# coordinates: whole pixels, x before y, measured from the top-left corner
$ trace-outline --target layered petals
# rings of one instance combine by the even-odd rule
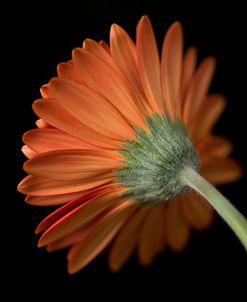
[[[153,111],[159,113],[164,111],[164,102],[161,89],[160,72],[160,63],[158,51],[156,42],[154,34],[150,20],[147,16],[143,16],[139,22],[137,26],[136,38],[137,56],[138,66],[141,82],[145,93],[148,100]]]
[[[91,129],[82,123],[74,117],[59,104],[53,99],[47,99],[43,100],[41,99],[34,102],[33,108],[37,115],[44,119],[47,123],[51,125],[55,128],[59,129],[86,142],[90,143],[97,146],[114,149],[120,146],[121,143],[122,142],[107,136],[103,135]]]
[[[117,271],[121,268],[138,245],[139,238],[139,234],[142,223],[150,210],[149,205],[140,209],[131,217],[118,235],[111,249],[109,256],[109,265],[112,271]]]
[[[208,90],[210,84],[212,79],[215,68],[216,62],[214,58],[208,57],[201,63],[192,80],[187,94],[185,100],[184,106],[183,117],[185,124],[188,125],[190,120],[192,120],[196,115],[206,97]]]
[[[203,176],[210,182],[216,185],[220,185],[238,180],[239,180],[242,175],[242,169],[240,165],[236,160],[229,158],[224,158],[220,159],[214,158],[209,158],[202,163],[201,172],[202,176]]]
[[[41,129],[34,129],[27,132],[23,135],[23,140],[30,149],[37,153],[42,153],[52,151],[71,149],[99,149],[99,147],[88,143],[77,138],[72,136],[65,132],[55,128],[43,128]]]
[[[113,181],[115,175],[111,172],[103,173],[97,176],[90,177],[81,179],[63,180],[53,180],[36,176],[29,175],[21,181],[21,182],[18,186],[19,191],[24,194],[38,196],[43,196],[64,194],[82,191],[92,189],[107,183]]]
[[[167,242],[169,246],[174,252],[178,252],[182,251],[185,247],[188,241],[190,233],[190,229],[188,224],[184,218],[181,209],[179,202],[180,200],[175,199],[170,201],[169,201],[167,205],[165,221],[166,223],[166,228]]]
[[[162,87],[165,98],[167,109],[172,117],[175,111],[178,116],[182,115],[181,114],[181,103],[180,99],[181,83],[182,68],[183,42],[183,37],[182,28],[179,22],[175,22],[170,28],[167,33],[164,40],[162,52],[161,69],[161,73]]]
[[[31,175],[36,176],[57,180],[68,180],[85,179],[105,173],[110,172],[114,169],[122,168],[122,164],[115,159],[121,159],[120,155],[112,153],[112,155],[109,151],[87,150],[76,150],[72,149],[70,150],[54,151],[43,153],[28,161],[24,165],[24,170]]]
[[[139,165],[143,164],[148,152],[156,152],[160,155],[167,150],[162,144],[148,148],[156,134],[163,142],[163,132],[158,129],[158,123],[154,125],[147,140],[140,134],[149,131],[150,118],[156,113],[165,117],[169,116],[172,122],[176,116],[185,127],[198,155],[200,174],[213,184],[218,185],[234,181],[240,178],[242,171],[240,164],[229,157],[233,147],[228,139],[212,134],[212,129],[227,104],[224,96],[217,94],[208,94],[216,63],[214,57],[208,57],[197,67],[197,50],[192,46],[184,53],[182,25],[177,21],[170,27],[164,39],[160,58],[151,22],[147,16],[143,16],[137,25],[135,42],[118,24],[111,25],[109,46],[105,41],[84,40],[83,45],[73,50],[72,59],[57,66],[57,76],[41,87],[40,91],[42,97],[34,102],[33,109],[39,118],[36,122],[37,127],[24,134],[22,151],[28,159],[24,165],[24,169],[29,175],[24,178],[18,186],[18,190],[26,195],[26,203],[37,206],[57,206],[55,210],[40,222],[36,229],[36,234],[42,233],[38,243],[39,247],[46,247],[49,252],[65,248],[70,248],[67,257],[69,274],[77,272],[88,264],[100,253],[109,246],[109,266],[112,271],[119,271],[136,250],[140,264],[147,266],[167,247],[176,252],[182,251],[188,242],[192,229],[200,231],[209,227],[213,223],[214,211],[204,199],[192,191],[186,191],[181,195],[163,201],[158,193],[155,201],[152,194],[145,200],[132,190],[128,190],[130,185],[122,182],[119,176],[122,168],[128,169],[127,161],[133,161],[132,166],[140,170],[140,177],[149,170],[141,171]],[[139,151],[144,153],[141,162],[136,163],[133,159]],[[157,155],[148,154],[154,164]],[[139,149],[139,144],[145,143],[145,149]]]
[[[142,108],[142,105],[140,103],[140,99],[135,92],[127,82],[108,64],[99,57],[84,49],[77,48],[73,52],[73,61],[75,65],[78,69],[83,79],[87,86],[98,93],[102,95],[116,108],[120,111],[123,116],[127,119],[129,123],[140,126],[145,127],[144,122],[142,117],[138,108]]]
[[[98,195],[98,197],[92,199],[80,205],[61,218],[57,221],[49,228],[46,231],[41,237],[39,241],[39,246],[44,246],[65,236],[87,224],[95,218],[101,213],[112,205],[117,204],[121,199],[119,190],[111,191],[113,192],[109,192],[103,193]]]
[[[199,230],[203,230],[209,227],[213,220],[214,214],[214,212],[212,208],[207,201],[197,194],[193,192],[188,192],[190,193],[186,193],[180,203],[181,205],[182,212],[184,216],[185,219],[193,229]]]
[[[161,219],[164,219],[164,211],[162,214],[162,207],[160,207],[156,206],[151,209],[148,214],[141,227],[140,233],[139,236],[138,255],[140,263],[145,266],[150,264],[155,256],[157,252],[157,247],[159,244],[158,240],[159,240],[158,236],[159,238],[158,230],[160,226],[160,217],[162,215]]]
[[[121,227],[125,221],[127,219],[134,209],[133,203],[131,201],[127,201],[117,206],[101,219],[98,222],[85,239],[81,242],[72,247],[68,255],[68,269],[69,273],[74,273],[82,268],[86,265],[94,258],[109,244]]]
[[[68,80],[58,79],[53,79],[50,84],[52,91],[58,100],[70,114],[86,125],[90,128],[101,133],[101,134],[118,139],[133,138],[132,129],[117,110],[105,99],[103,97],[87,87]]]

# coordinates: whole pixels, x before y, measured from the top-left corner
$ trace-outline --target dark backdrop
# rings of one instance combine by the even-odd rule
[[[91,0],[86,2],[65,1],[57,4],[51,2],[47,4],[41,1],[30,4],[20,3],[9,15],[13,28],[11,40],[14,44],[12,50],[11,71],[15,70],[13,79],[16,87],[10,91],[14,101],[15,110],[16,142],[15,151],[17,155],[15,185],[23,178],[22,165],[25,157],[20,153],[22,133],[33,127],[36,118],[31,109],[32,101],[39,97],[39,87],[56,74],[57,63],[70,60],[72,48],[80,46],[83,40],[88,37],[98,40],[103,39],[107,41],[111,23],[115,22],[122,26],[134,37],[136,23],[143,14],[148,14],[153,24],[160,45],[165,31],[174,20],[181,20],[184,29],[186,46],[193,45],[199,49],[199,60],[208,55],[214,55],[217,59],[217,71],[210,91],[224,93],[228,99],[228,107],[216,127],[215,132],[229,137],[235,145],[233,156],[239,159],[246,168],[246,84],[246,35],[244,11],[241,1],[228,4],[214,2],[162,1],[155,0],[149,1],[116,2]],[[221,219],[217,218],[212,228],[202,233],[194,233],[186,251],[180,254],[174,254],[169,251],[158,257],[150,268],[141,268],[133,256],[120,273],[112,274],[107,267],[107,254],[103,254],[81,272],[70,277],[66,271],[65,251],[50,254],[36,247],[37,238],[34,234],[35,225],[52,209],[27,206],[24,202],[24,196],[17,193],[15,200],[8,200],[14,207],[14,230],[11,234],[12,252],[11,282],[23,297],[40,297],[42,292],[47,297],[61,293],[68,293],[76,295],[85,302],[99,295],[99,299],[105,299],[110,295],[114,295],[116,300],[127,294],[131,298],[133,293],[151,293],[153,300],[172,300],[166,295],[171,295],[175,300],[180,293],[185,297],[194,297],[200,299],[207,293],[213,295],[217,292],[221,295],[233,292],[235,296],[244,290],[242,281],[246,275],[247,263],[246,253],[231,231]],[[241,181],[222,187],[222,191],[247,217],[247,205],[245,193],[246,177],[244,176]]]

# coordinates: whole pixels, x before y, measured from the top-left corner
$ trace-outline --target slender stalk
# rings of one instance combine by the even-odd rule
[[[245,217],[231,204],[229,200],[222,195],[219,191],[206,180],[197,173],[194,169],[187,168],[182,171],[181,175],[183,183],[187,185],[193,189],[205,198],[232,229],[233,231],[242,243],[247,252],[247,221]]]

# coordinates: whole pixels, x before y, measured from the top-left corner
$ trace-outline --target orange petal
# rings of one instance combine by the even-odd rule
[[[38,153],[40,153],[58,150],[73,149],[99,149],[99,147],[89,144],[62,131],[58,129],[52,128],[45,128],[43,129],[34,129],[29,131],[25,133],[23,137],[23,141],[33,150]]]
[[[196,146],[197,151],[202,162],[203,160],[210,157],[215,157],[220,158],[228,156],[231,152],[233,148],[232,144],[227,138],[219,136],[209,136],[204,139],[198,144]]]
[[[85,239],[84,238],[91,232],[93,225],[94,227],[95,222],[93,220],[93,222],[88,225],[89,226],[84,226],[78,230],[77,230],[71,234],[60,239],[56,241],[49,244],[48,243],[47,250],[47,251],[51,252],[59,250],[75,244]]]
[[[148,100],[153,111],[160,113],[164,111],[164,103],[162,94],[161,90],[160,73],[160,63],[158,51],[156,42],[151,23],[147,16],[143,16],[139,22],[137,26],[137,44],[136,42],[139,73],[144,91]]]
[[[116,207],[101,219],[84,240],[76,245],[69,251],[68,256],[68,271],[70,274],[74,273],[78,271],[84,267],[90,262],[108,245],[117,233],[125,221],[131,214],[133,211],[133,202],[127,201]]]
[[[226,105],[226,100],[223,95],[218,94],[214,94],[209,96],[208,96],[206,100],[204,102],[197,116],[193,122],[192,127],[192,131],[191,135],[193,136],[193,141],[197,142],[209,135],[214,125],[222,113]],[[197,126],[199,121],[200,123],[200,127]]]
[[[70,201],[80,197],[81,196],[86,192],[83,191],[78,192],[72,193],[59,195],[41,196],[34,196],[28,195],[25,200],[26,202],[26,203],[37,206],[52,206],[64,204],[69,202]]]
[[[235,181],[241,178],[242,174],[242,169],[240,165],[236,160],[229,158],[207,158],[209,159],[204,158],[206,159],[202,162],[201,173],[208,181],[216,185],[219,185]]]
[[[134,139],[132,134],[133,130],[127,123],[121,115],[107,100],[97,93],[87,87],[65,79],[53,79],[50,83],[53,93],[64,108],[76,118],[90,128],[104,135],[119,139]]]
[[[181,96],[183,101],[187,93],[191,82],[195,72],[197,59],[197,51],[194,47],[190,47],[186,52],[185,56],[184,57],[182,71],[181,91]]]
[[[38,243],[38,246],[41,247],[56,241],[61,238],[69,234],[82,227],[91,221],[98,216],[98,215],[111,206],[117,205],[119,201],[122,197],[119,196],[119,190],[115,190],[115,191],[103,193],[95,198],[84,203],[71,211],[63,217],[57,221],[49,228],[45,232],[41,237]]]
[[[102,47],[95,41],[91,39],[85,39],[83,43],[83,48],[88,51],[97,56],[107,63],[108,64],[117,72],[119,72],[119,68],[118,67],[112,58],[109,52],[107,51]]]
[[[121,142],[96,132],[80,122],[70,114],[60,105],[53,99],[44,99],[35,101],[33,105],[33,109],[37,115],[42,118],[51,125],[76,137],[91,144],[102,147],[114,149],[119,148]]]
[[[183,51],[183,34],[181,25],[179,22],[175,22],[169,29],[165,37],[162,49],[161,72],[161,78],[162,88],[164,93],[166,106],[171,116],[173,116],[174,110],[179,117],[181,114],[181,100],[180,91],[181,83]]]
[[[37,127],[40,128],[46,128],[50,127],[48,123],[47,123],[43,120],[42,119],[38,119],[36,122]]]
[[[80,76],[80,75],[74,66],[72,61],[70,61],[66,63],[60,63],[57,68],[57,70],[58,76],[63,78],[75,81],[81,83],[83,83],[82,79]]]
[[[163,203],[162,205],[158,206],[159,208],[159,212],[157,218],[156,224],[156,228],[154,234],[154,246],[157,254],[158,253],[162,253],[165,248],[167,244],[167,240],[165,230],[165,207]]]
[[[40,92],[43,98],[54,98],[53,94],[52,94],[49,84],[47,84],[43,85],[40,89]]]
[[[51,179],[47,179],[30,175],[23,179],[23,181],[18,185],[18,189],[21,193],[29,195],[40,196],[54,195],[63,194],[82,191],[91,189],[107,183],[113,180],[114,176],[112,172],[106,173],[86,179],[66,180],[68,181],[55,180],[51,181]]]
[[[100,46],[106,51],[110,54],[110,47],[109,46],[105,41],[101,40],[99,43]]]
[[[189,121],[193,119],[196,115],[206,97],[208,90],[210,84],[212,79],[215,68],[216,62],[214,58],[212,57],[208,57],[201,63],[192,81],[190,86],[185,100],[184,109],[183,115],[185,124],[189,125]]]
[[[139,99],[135,92],[127,82],[109,65],[104,61],[97,56],[84,49],[77,48],[73,52],[73,62],[80,72],[81,75],[87,86],[105,97],[114,107],[118,109],[127,120],[133,125],[137,125],[145,128],[143,118],[138,108]]]
[[[111,54],[117,64],[130,82],[135,84],[135,86],[141,89],[141,85],[138,73],[137,60],[136,49],[134,43],[127,33],[121,27],[114,23],[111,27],[110,36],[110,46]]]
[[[82,150],[74,149],[66,150],[52,151],[44,153],[39,154],[33,159],[26,161],[23,168],[26,172],[34,176],[53,179],[58,180],[71,180],[84,179],[86,180],[90,177],[98,175],[109,171],[110,172],[115,169],[121,168],[124,165],[117,160],[116,161],[116,156],[112,155],[110,151],[96,150],[88,150],[86,149]]]
[[[110,35],[110,44],[111,54],[121,71],[128,81],[133,87],[139,96],[140,100],[140,109],[143,115],[148,116],[146,115],[151,115],[151,109],[147,100],[144,93],[141,83],[138,70],[136,48],[134,43],[127,33],[119,26],[117,24],[113,24],[111,28]]]
[[[126,224],[120,232],[117,237],[111,249],[109,256],[109,266],[112,271],[116,271],[120,270],[134,250],[137,245],[138,237],[142,221],[144,220],[150,209],[149,205],[141,208],[128,220]]]
[[[178,252],[182,251],[185,247],[188,241],[190,232],[189,226],[185,220],[179,205],[179,200],[175,199],[173,199],[167,203],[166,216],[166,226],[167,242],[169,246],[174,252]]]
[[[213,209],[212,208],[206,200],[199,195],[193,192],[188,192],[190,193],[186,193],[180,201],[180,205],[184,216],[189,225],[193,228],[197,230],[203,230],[209,227],[213,221],[214,213]]]
[[[150,210],[148,215],[145,219],[141,227],[140,233],[139,235],[138,256],[139,260],[142,265],[146,266],[150,264],[153,260],[154,257],[157,252],[157,238],[154,234],[156,233],[157,229],[157,223],[159,220],[160,211],[160,207],[156,206],[151,209]]]
[[[68,203],[60,207],[49,215],[44,219],[43,219],[37,227],[35,231],[36,234],[42,232],[48,228],[61,218],[64,217],[70,212],[79,206],[88,201],[100,195],[100,194],[112,191],[113,188],[114,190],[114,184],[110,183],[112,184],[107,184],[91,190],[82,192],[82,194],[76,199],[72,200]],[[60,194],[59,197],[61,196]]]
[[[35,152],[26,145],[24,145],[21,150],[25,156],[29,159],[34,158],[38,153]]]

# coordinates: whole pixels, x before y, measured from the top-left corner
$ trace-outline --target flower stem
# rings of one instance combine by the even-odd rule
[[[182,171],[181,176],[183,183],[187,185],[193,189],[205,198],[232,229],[233,231],[242,243],[247,252],[247,221],[245,217],[233,206],[227,198],[226,198],[217,190],[206,180],[197,173],[194,169],[187,168]]]

